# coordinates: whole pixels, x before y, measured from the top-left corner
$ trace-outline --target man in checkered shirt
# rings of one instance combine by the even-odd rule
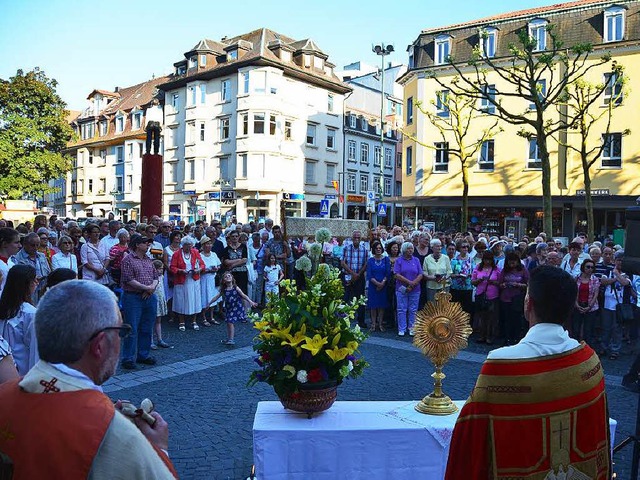
[[[364,294],[365,288],[365,274],[369,253],[365,245],[361,240],[362,234],[357,230],[352,233],[352,243],[344,247],[341,264],[343,271],[345,286],[345,299],[349,301]],[[364,306],[359,306],[356,317],[358,324],[361,328],[366,328]]]

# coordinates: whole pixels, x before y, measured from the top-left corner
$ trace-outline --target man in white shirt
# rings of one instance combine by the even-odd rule
[[[263,231],[264,232],[268,233],[269,237],[271,240],[274,236],[272,232],[273,225],[274,223],[272,219],[267,218],[265,221],[264,228],[258,231],[262,235]]]
[[[121,227],[121,223],[117,220],[111,220],[108,225],[109,231],[108,235],[104,236],[100,241],[98,247],[99,252],[105,257],[103,258],[109,258],[109,252],[113,246],[119,243],[119,240],[117,236],[117,232]]]

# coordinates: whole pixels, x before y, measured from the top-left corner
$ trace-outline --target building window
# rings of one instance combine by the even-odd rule
[[[352,173],[348,173],[347,176],[347,191],[350,192],[355,193],[356,191],[356,174]]]
[[[172,96],[172,105],[174,112],[178,112],[179,110],[180,103],[179,99],[179,95],[178,93],[174,93]]]
[[[539,155],[539,151],[536,137],[531,137],[529,140],[529,149],[527,165],[527,169],[541,169],[542,167],[541,161]]]
[[[336,165],[332,164],[327,164],[326,187],[327,186],[332,186],[333,181],[336,179]]]
[[[127,159],[130,161],[134,160],[133,159],[134,145],[133,143],[129,143],[127,146]]]
[[[392,166],[392,149],[390,148],[385,148],[385,160],[384,164],[385,168],[391,168]]]
[[[621,105],[623,98],[623,94],[622,90],[623,84],[622,80],[617,73],[606,73],[604,76],[605,89],[603,99],[604,97],[604,104],[607,105],[614,101],[614,105]]]
[[[410,45],[408,48],[408,68],[410,69],[414,68],[415,64],[414,63],[414,53],[415,49],[413,45]]]
[[[139,130],[141,127],[142,113],[140,112],[137,112],[132,115],[133,120],[133,130]]]
[[[356,162],[356,153],[357,145],[356,141],[350,140],[348,142],[348,161]]]
[[[402,169],[402,154],[400,151],[396,153],[396,168]]]
[[[448,142],[437,142],[433,144],[435,148],[434,157],[434,166],[433,171],[441,173],[444,172],[448,172],[449,156]]]
[[[368,174],[361,174],[360,177],[360,193],[366,193],[368,190],[368,182],[369,178]]]
[[[237,60],[238,57],[238,53],[237,49],[233,49],[233,50],[228,51],[227,56],[227,60]]]
[[[384,195],[387,196],[391,196],[392,179],[390,178],[386,178],[385,176],[384,183]]]
[[[253,117],[254,121],[253,126],[253,133],[256,134],[264,134],[265,132],[265,114],[263,113],[254,113]]]
[[[88,149],[88,164],[91,165],[93,164],[93,151],[92,149]]]
[[[334,95],[332,94],[328,94],[327,101],[327,111],[330,113],[334,112]]]
[[[276,133],[276,128],[277,124],[276,119],[276,115],[274,114],[270,114],[269,130],[269,134],[271,135],[275,135]]]
[[[381,177],[376,175],[373,176],[373,181],[372,190],[377,193],[382,193],[381,181]]]
[[[248,94],[249,92],[249,80],[250,82],[249,76],[249,72],[243,72],[242,74],[243,94]]]
[[[205,124],[204,122],[200,122],[199,127],[199,137],[201,142],[204,142],[205,140]]]
[[[406,121],[407,125],[412,124],[413,122],[413,98],[409,97],[407,100],[406,117]]]
[[[349,127],[355,129],[356,127],[356,121],[357,123],[356,117],[354,114],[350,114],[349,117]]]
[[[220,118],[219,131],[219,135],[220,141],[224,141],[229,139],[230,133],[230,117]]]
[[[364,132],[368,131],[368,129],[369,125],[367,120],[365,117],[361,117],[361,127]]]
[[[620,7],[612,7],[605,10],[604,15],[604,41],[607,42],[621,41],[624,37],[625,22],[624,9]]]
[[[316,144],[316,137],[317,125],[308,123],[307,125],[306,144],[311,146],[315,146]]]
[[[116,148],[116,161],[117,163],[121,163],[124,162],[124,146],[119,146],[117,147]]]
[[[252,75],[253,77],[253,90],[255,93],[264,94],[266,90],[266,72],[262,71],[254,71]]]
[[[93,193],[93,179],[89,179],[88,182],[88,191],[89,193]]]
[[[316,182],[316,162],[308,161],[306,161],[305,166],[305,183],[310,184],[315,184]]]
[[[105,163],[106,163],[107,150],[106,149],[103,149],[99,150],[99,156],[104,164]]]
[[[327,148],[330,149],[335,149],[336,147],[336,129],[331,128],[327,128]]]
[[[374,167],[378,167],[378,169],[381,165],[381,147],[379,146],[374,146]]]
[[[191,159],[190,160],[186,160],[185,165],[186,166],[185,173],[185,180],[191,181],[195,179],[195,160]]]
[[[447,34],[436,37],[434,44],[435,44],[434,64],[438,65],[443,64],[447,62],[449,58],[451,50],[451,39]]]
[[[481,29],[479,33],[479,47],[482,57],[487,58],[493,58],[496,53],[496,34],[497,32],[495,28],[487,28],[485,29]]]
[[[491,114],[495,114],[496,92],[495,85],[491,84],[492,85],[484,85],[482,89],[483,91],[482,97],[480,101],[480,110],[484,113]]]
[[[602,139],[604,146],[601,156],[601,163],[602,167],[613,167],[618,168],[622,167],[621,160],[621,153],[622,133],[611,133],[609,134],[602,135]]]
[[[231,95],[231,83],[229,79],[226,79],[221,81],[221,97],[223,102],[230,101]]]
[[[397,196],[401,196],[402,194],[402,182],[400,181],[396,181],[395,188],[395,195]]]
[[[290,120],[285,120],[284,125],[284,139],[288,141],[292,141],[292,121]]]
[[[449,90],[443,90],[436,93],[436,114],[440,117],[449,117],[449,107],[448,102]]]
[[[121,116],[116,117],[115,124],[116,122],[116,133],[120,133],[123,132],[124,128],[124,116],[120,115]]]
[[[195,143],[195,120],[194,122],[190,122],[186,124],[186,144],[190,145]]]
[[[99,135],[102,136],[108,135],[107,134],[107,125],[108,125],[106,120],[102,120],[99,124]]]
[[[199,85],[200,97],[200,104],[205,105],[206,103],[206,84],[201,84]]]
[[[363,164],[369,164],[369,145],[366,143],[362,142],[361,145],[361,151],[360,162]]]
[[[185,65],[181,65],[176,68],[176,74],[179,75],[184,75],[186,72],[186,67]]]
[[[127,192],[132,192],[133,188],[133,175],[127,175],[127,185],[126,183]]]
[[[412,175],[413,169],[412,148],[413,147],[407,147],[406,150],[406,175]]]
[[[248,117],[248,113],[241,113],[240,116],[242,127],[242,135],[248,135],[249,127]]]
[[[191,56],[189,60],[189,68],[196,68],[197,66],[197,57],[195,56]]]
[[[124,180],[122,176],[116,176],[115,180],[116,180],[114,188],[115,191],[119,193],[122,193],[124,189]]]
[[[201,54],[200,57],[200,66],[204,67],[205,65],[206,67],[207,59],[207,58],[205,54]]]
[[[230,158],[229,156],[219,157],[219,178],[223,180],[229,179],[230,178],[229,174],[230,170]]]
[[[187,88],[187,106],[195,106],[196,102],[196,86],[192,86]]]
[[[494,140],[487,140],[482,143],[478,165],[479,170],[484,171],[494,171]]]
[[[533,21],[529,23],[528,27],[529,35],[530,39],[533,44],[533,51],[544,51],[546,48],[547,26],[547,21],[540,19]]]
[[[240,155],[239,162],[241,170],[240,174],[241,178],[247,178],[248,172],[248,154],[245,153]]]
[[[546,89],[547,87],[546,80],[542,79],[543,80],[538,80],[536,84],[537,93],[539,101],[544,105],[545,98],[547,93]],[[529,104],[529,109],[531,110],[535,110],[536,106],[534,102]]]

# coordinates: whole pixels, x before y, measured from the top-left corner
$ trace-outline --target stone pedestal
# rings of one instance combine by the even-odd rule
[[[145,216],[149,218],[153,215],[161,216],[162,212],[163,159],[162,155],[144,154],[142,158],[141,195],[140,218]]]

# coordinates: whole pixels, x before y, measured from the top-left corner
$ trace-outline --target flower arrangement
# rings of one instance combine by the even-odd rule
[[[291,394],[296,395],[300,389],[317,388],[340,384],[346,377],[357,378],[368,364],[359,354],[358,347],[367,336],[358,326],[351,327],[357,308],[364,303],[364,298],[354,299],[348,304],[343,300],[344,290],[337,269],[321,263],[316,273],[308,280],[305,291],[298,291],[294,281],[286,280],[281,282],[280,297],[272,296],[261,318],[254,314],[254,328],[258,330],[253,349],[259,354],[255,360],[260,368],[250,373],[249,386],[259,382],[265,382],[273,386],[275,391],[280,397]]]

